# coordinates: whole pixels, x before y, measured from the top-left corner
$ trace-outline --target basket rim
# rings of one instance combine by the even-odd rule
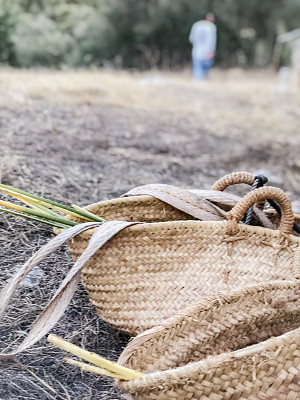
[[[134,390],[137,391],[146,387],[157,387],[159,383],[161,390],[164,383],[167,390],[168,388],[168,382],[172,382],[172,386],[184,383],[189,379],[189,375],[197,371],[205,375],[209,375],[214,370],[230,364],[236,365],[233,369],[240,368],[236,363],[239,362],[241,364],[247,360],[247,365],[257,366],[258,362],[255,357],[259,357],[270,360],[274,359],[279,348],[289,343],[295,343],[295,338],[300,344],[300,328],[298,328],[276,337],[273,337],[257,344],[246,347],[241,355],[241,350],[237,350],[233,352],[227,352],[219,355],[207,357],[206,359],[190,363],[184,366],[178,367],[163,371],[157,371],[145,374],[144,377],[136,379],[126,382],[122,381],[121,385],[125,387],[134,387]]]
[[[175,221],[155,222],[141,222],[136,225],[127,227],[123,232],[117,233],[122,235],[126,231],[130,230],[134,232],[152,232],[159,231],[162,235],[164,231],[166,232],[171,229],[176,229],[180,230],[183,228],[187,228],[199,232],[199,234],[208,230],[218,230],[221,234],[226,234],[228,223],[228,221],[210,221],[188,220],[179,220]],[[256,234],[267,239],[278,239],[281,237],[281,233],[278,228],[275,230],[268,228],[257,226],[248,225],[241,223],[237,223],[238,230],[237,234],[246,234],[245,239],[252,236],[250,235]],[[79,235],[80,239],[84,239],[89,240],[96,228],[94,228],[83,232]],[[291,232],[289,236],[290,243],[300,245],[300,237],[293,235]],[[65,230],[56,228],[54,231],[57,234]],[[74,239],[76,242],[77,235]],[[235,235],[229,236],[234,237]]]
[[[124,207],[128,205],[128,203],[145,202],[153,201],[154,202],[163,202],[163,201],[149,195],[130,195],[132,196],[127,196],[110,199],[97,202],[88,205],[81,208],[88,210],[87,211],[93,212],[94,208],[99,208],[100,205],[103,209],[104,208],[116,205],[122,206]],[[276,211],[272,209],[267,209],[263,211],[267,214],[272,214],[277,215]],[[299,219],[300,221],[300,214],[294,213],[294,215],[295,219]],[[196,192],[201,190],[195,189],[190,189],[191,192],[195,191]],[[168,205],[167,203],[164,204]]]
[[[90,212],[98,211],[99,207],[104,208],[108,208],[113,206],[117,206],[121,208],[126,208],[129,204],[133,205],[137,203],[161,203],[162,201],[152,196],[148,195],[130,195],[132,196],[127,196],[110,199],[92,203],[82,208]],[[264,211],[267,215],[277,215],[276,210],[268,209]],[[93,232],[90,231],[86,231],[80,235],[82,237],[89,238]],[[64,229],[58,228],[54,228],[52,232],[57,235],[64,231]],[[294,213],[294,219],[300,222],[300,214]],[[80,220],[69,215],[68,219],[73,220]],[[173,222],[180,222],[178,221],[165,221],[162,223]],[[163,222],[151,222],[151,224],[157,224]],[[276,232],[278,231],[278,229],[274,230],[271,229],[271,231]],[[165,203],[165,206],[170,206],[169,204]],[[210,222],[208,221],[198,221],[199,222]],[[297,237],[297,235],[292,235],[293,237]],[[260,228],[266,229],[270,229],[262,227]],[[148,224],[143,222],[143,225]],[[185,222],[190,220],[184,220]],[[224,222],[222,221],[216,221],[219,222]],[[254,228],[259,228],[258,226]],[[183,211],[180,212],[184,213]]]
[[[99,207],[104,208],[117,205],[123,207],[127,206],[129,202],[130,203],[143,202],[154,202],[163,203],[163,201],[149,195],[129,195],[131,196],[126,196],[110,199],[105,200],[93,203],[83,207],[82,208],[88,211],[93,212],[94,209]],[[276,210],[270,208],[263,211],[267,214],[272,214],[277,215]],[[202,190],[198,189],[187,189],[196,193]],[[300,214],[294,213],[295,219],[300,219]],[[165,203],[165,205],[170,206],[169,204]],[[203,190],[204,191],[210,191],[208,190]]]

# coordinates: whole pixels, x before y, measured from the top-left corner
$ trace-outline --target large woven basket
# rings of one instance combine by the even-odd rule
[[[15,290],[28,273],[52,252],[68,241],[76,262],[69,272],[40,316],[35,320],[27,337],[12,352],[0,354],[0,360],[13,357],[30,347],[48,332],[56,323],[67,307],[73,296],[80,278],[80,272],[84,264],[90,259],[82,275],[91,299],[104,319],[116,327],[134,334],[161,322],[165,317],[173,314],[190,300],[224,286],[229,289],[233,286],[246,283],[254,278],[253,273],[245,277],[243,271],[236,270],[238,281],[231,283],[232,273],[227,280],[228,269],[213,264],[218,273],[213,272],[212,280],[208,279],[209,259],[215,258],[214,250],[220,240],[227,244],[225,248],[230,249],[228,238],[224,237],[226,229],[221,225],[200,225],[194,220],[223,221],[226,217],[226,213],[241,199],[237,196],[222,192],[227,186],[238,183],[253,184],[255,178],[251,173],[237,172],[226,176],[217,182],[211,190],[184,190],[170,185],[147,185],[137,188],[127,193],[128,197],[97,203],[86,208],[110,221],[103,224],[94,222],[82,223],[66,230],[55,230],[59,234],[32,256],[5,286],[0,293],[0,316],[4,313]],[[263,211],[256,208],[252,223],[272,228],[276,228]],[[210,242],[210,236],[215,233],[220,236]],[[137,220],[144,222],[132,230],[132,225],[137,225]],[[226,258],[225,252],[218,261],[222,263]],[[214,281],[220,274],[219,287]],[[285,277],[285,271],[280,271],[279,277]],[[270,277],[268,267],[265,276]],[[270,276],[277,273],[276,267]],[[115,236],[114,242],[109,240]],[[115,235],[123,230],[122,234]]]
[[[253,283],[281,279],[299,278],[300,274],[300,239],[291,234],[294,218],[290,202],[281,190],[270,187],[255,190],[244,197],[227,215],[228,221],[177,221],[154,223],[145,223],[127,227],[107,242],[85,265],[82,270],[82,281],[88,292],[90,300],[95,306],[103,319],[115,327],[134,335],[161,323],[166,318],[173,315],[187,304],[196,299],[221,290],[229,290]],[[252,205],[268,198],[272,198],[277,201],[281,207],[283,215],[278,231],[260,227],[250,226],[239,223],[247,211]],[[87,246],[93,230],[81,233],[68,246],[75,260],[79,258]],[[89,207],[90,211],[97,213],[97,205]]]
[[[298,281],[275,281],[267,283],[254,285],[225,294],[209,297],[192,305],[173,317],[165,321],[161,325],[141,334],[131,341],[120,357],[118,363],[145,373],[145,377],[127,382],[117,381],[118,385],[135,400],[141,399],[214,400],[299,400],[300,393],[300,286]]]
[[[69,247],[76,262],[63,281],[45,309],[33,324],[29,334],[15,350],[0,355],[0,359],[11,358],[25,350],[40,339],[55,325],[72,299],[81,275],[91,301],[96,307],[101,317],[115,327],[134,335],[160,323],[193,300],[220,290],[228,290],[255,282],[276,279],[299,278],[299,237],[290,234],[294,219],[289,201],[282,191],[270,187],[254,191],[237,204],[238,196],[224,195],[214,187],[209,191],[189,191],[164,185],[149,185],[147,195],[143,195],[144,187],[131,198],[119,199],[89,206],[89,210],[111,221],[102,224],[97,222],[82,223],[60,233],[30,258],[0,293],[0,316],[4,313],[15,290],[25,276],[49,254],[69,240]],[[281,206],[283,217],[278,230],[238,224],[249,207],[256,203],[260,205],[264,200],[274,198]],[[216,184],[221,191],[228,185],[241,182],[251,184],[255,176],[245,173],[235,173],[224,178]],[[256,223],[269,226],[270,222],[262,210],[256,210]],[[234,208],[227,214],[228,222],[224,221],[226,211],[235,204]],[[201,222],[197,218],[208,220]],[[273,229],[277,226],[271,223]]]

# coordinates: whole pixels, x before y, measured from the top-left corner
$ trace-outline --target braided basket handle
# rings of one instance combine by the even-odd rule
[[[214,184],[211,188],[211,190],[222,191],[224,191],[227,187],[235,184],[239,184],[244,183],[252,186],[256,177],[252,174],[247,172],[235,172],[230,174],[226,175],[218,180]]]
[[[245,196],[227,213],[228,225],[228,234],[235,234],[237,231],[237,225],[239,221],[241,221],[248,209],[255,204],[263,200],[272,199],[276,201],[280,205],[282,212],[282,216],[279,228],[280,232],[285,235],[289,235],[292,230],[294,222],[294,215],[292,209],[291,202],[282,190],[274,187],[264,187],[256,189],[252,191]]]

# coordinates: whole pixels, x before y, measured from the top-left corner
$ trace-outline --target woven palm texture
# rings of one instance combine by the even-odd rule
[[[168,185],[147,185],[131,190],[126,196],[132,196],[91,205],[88,209],[108,219],[107,223],[77,221],[81,223],[67,230],[55,230],[59,235],[51,240],[29,259],[0,292],[0,315],[4,313],[15,290],[23,279],[47,256],[68,241],[71,250],[76,261],[46,307],[33,323],[30,331],[23,341],[12,351],[0,354],[0,359],[8,359],[24,351],[40,339],[55,325],[72,299],[81,275],[82,268],[86,263],[87,269],[83,270],[82,277],[90,294],[90,298],[102,317],[116,327],[134,334],[157,324],[166,317],[174,313],[199,294],[204,295],[220,287],[244,284],[245,271],[236,269],[237,279],[235,283],[227,279],[228,269],[213,264],[218,282],[209,278],[209,257],[213,258],[214,249],[217,245],[215,239],[210,243],[210,235],[222,225],[199,225],[196,220],[223,222],[227,216],[226,212],[239,202],[239,196],[221,192],[226,186],[237,183],[252,183],[256,178],[248,173],[241,172],[231,174],[221,179],[217,184],[221,190],[187,190]],[[275,229],[276,225],[269,220],[265,212],[257,208],[253,214],[252,223]],[[133,225],[144,226],[141,230],[129,230]],[[249,274],[250,282],[254,278],[253,274]],[[228,255],[231,251],[229,243],[227,249]],[[224,234],[221,228],[221,242]],[[278,272],[275,267],[272,276]],[[124,235],[116,235],[123,230]],[[203,288],[200,284],[204,276]],[[281,270],[279,276],[285,275]]]
[[[253,283],[281,279],[299,278],[300,269],[300,253],[299,249],[300,239],[291,234],[294,218],[290,202],[281,190],[269,186],[253,191],[245,196],[227,215],[228,221],[195,221],[191,220],[145,223],[127,227],[107,242],[82,268],[82,281],[87,290],[90,300],[95,306],[103,319],[118,329],[126,331],[133,335],[159,324],[195,299],[222,290],[229,290]],[[282,218],[278,231],[239,223],[251,206],[270,198],[277,201],[282,209]],[[69,247],[74,259],[78,259],[86,247],[93,229],[74,238]],[[96,213],[98,205],[89,207],[89,210]]]
[[[118,385],[134,399],[227,400],[260,400],[264,399],[295,400],[300,399],[300,286],[298,281],[274,281],[266,283],[253,285],[224,294],[220,294],[200,300],[158,326],[139,335],[131,341],[120,356],[118,363],[125,366],[136,369],[147,374],[144,378],[128,381],[116,381]]]

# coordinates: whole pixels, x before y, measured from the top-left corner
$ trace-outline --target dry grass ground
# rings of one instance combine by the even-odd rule
[[[295,210],[300,213],[300,135],[299,131],[300,97],[294,88],[282,93],[276,92],[276,76],[268,71],[249,73],[234,70],[226,72],[214,71],[210,81],[194,83],[187,72],[180,74],[164,74],[153,72],[147,74],[97,71],[61,72],[0,70],[0,166],[2,182],[63,202],[84,205],[100,200],[118,196],[134,186],[157,182],[197,188],[208,188],[219,177],[234,170],[263,171],[270,177],[270,183],[279,186],[288,192]],[[121,395],[108,379],[84,374],[62,362],[63,355],[44,340],[16,359],[2,364],[0,378],[0,400],[28,399],[119,399]],[[64,247],[40,265],[41,282],[30,287],[21,287],[0,326],[0,344],[2,350],[25,335],[30,324],[41,311],[72,264],[69,254]],[[111,359],[116,359],[129,339],[126,335],[115,331],[104,323],[89,304],[84,290],[80,288],[64,316],[52,332]],[[38,249],[52,237],[50,228],[1,215],[0,220],[0,286]]]

